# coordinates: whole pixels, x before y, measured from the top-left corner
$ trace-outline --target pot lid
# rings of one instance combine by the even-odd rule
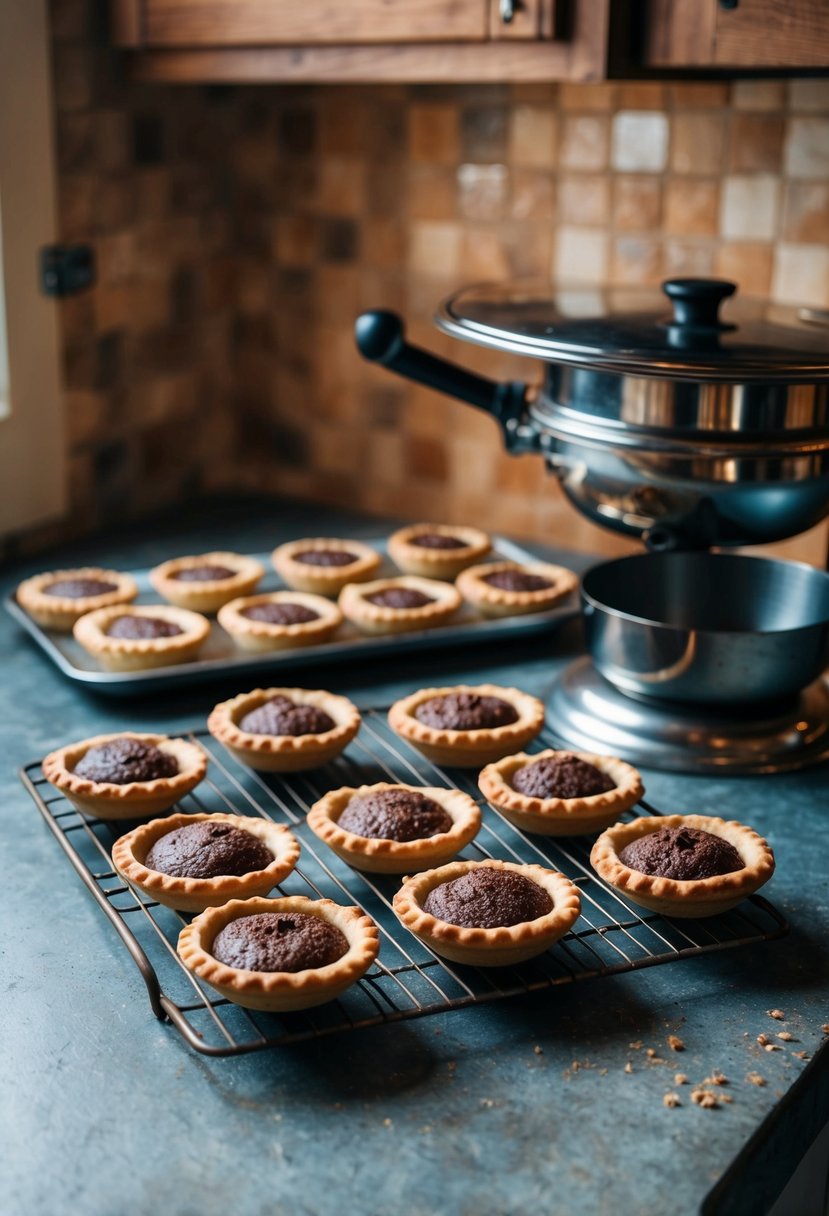
[[[664,295],[640,289],[555,285],[539,283],[486,284],[461,290],[444,302],[435,320],[443,331],[468,341],[553,362],[644,376],[702,381],[784,383],[829,380],[829,329],[802,321],[808,313],[745,298],[732,300],[737,285],[715,279],[672,279],[661,285]]]

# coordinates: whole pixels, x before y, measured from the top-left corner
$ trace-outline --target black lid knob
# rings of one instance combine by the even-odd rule
[[[687,329],[706,330],[727,330],[735,327],[719,320],[718,312],[722,301],[735,294],[737,287],[735,283],[725,280],[695,278],[669,279],[662,284],[662,289],[674,305],[671,325]]]

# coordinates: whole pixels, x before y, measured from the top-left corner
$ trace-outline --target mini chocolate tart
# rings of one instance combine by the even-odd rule
[[[205,910],[180,932],[177,952],[188,969],[230,1001],[249,1009],[279,1012],[304,1009],[335,999],[367,972],[379,953],[379,934],[375,923],[358,907],[343,907],[327,899],[313,900],[299,895],[275,899],[232,900],[220,907]]]
[[[563,875],[539,866],[491,860],[483,861],[457,861],[404,880],[392,903],[400,922],[436,954],[456,962],[480,966],[505,966],[524,961],[543,952],[570,930],[580,913],[580,898],[576,886]]]
[[[735,821],[700,815],[676,815],[661,817],[646,817],[608,828],[594,844],[589,861],[599,876],[632,902],[653,911],[680,918],[695,918],[720,914],[732,908],[767,882],[775,868],[774,856],[766,841],[750,828]]]
[[[162,597],[176,606],[202,613],[215,613],[222,605],[238,597],[251,594],[266,571],[256,558],[229,552],[211,552],[203,555],[171,559],[154,568],[149,575],[150,583]]]
[[[370,579],[381,565],[381,556],[375,549],[358,541],[333,538],[306,538],[280,545],[273,551],[271,560],[277,572],[288,586],[295,590],[332,597],[336,597],[346,584]]]
[[[160,815],[199,784],[207,772],[207,758],[203,750],[194,743],[161,735],[122,732],[98,736],[54,750],[43,761],[43,776],[80,810],[102,819],[130,819]]]
[[[349,700],[326,691],[291,688],[270,688],[244,693],[215,706],[208,719],[208,729],[241,762],[257,770],[288,772],[317,768],[339,755],[358,732],[361,720],[358,709]]]
[[[365,633],[376,635],[386,635],[436,627],[447,622],[462,604],[461,596],[453,585],[435,580],[411,576],[401,576],[345,586],[340,594],[339,606],[344,616]]]
[[[264,652],[291,649],[322,643],[330,639],[342,622],[342,615],[335,604],[321,596],[293,591],[282,591],[235,599],[221,608],[217,620],[241,649],[256,652]]]
[[[196,912],[226,903],[230,899],[266,895],[292,871],[299,857],[301,847],[288,828],[266,819],[219,813],[213,814],[175,815],[140,826],[118,839],[112,849],[113,865],[122,877],[157,902],[181,911]]]
[[[491,549],[491,538],[484,532],[471,527],[450,525],[420,523],[403,527],[390,535],[387,544],[388,553],[397,566],[407,574],[431,578],[453,580],[466,567],[481,560]]]
[[[471,566],[460,573],[456,584],[463,598],[485,616],[497,618],[546,611],[567,598],[578,586],[578,578],[569,570],[563,567],[540,562],[523,564],[506,561]]]
[[[210,633],[210,624],[205,617],[189,610],[164,605],[138,606],[130,605],[99,609],[80,618],[73,629],[75,640],[107,669],[113,671],[132,671],[176,664],[193,659]]]
[[[131,576],[114,571],[95,567],[84,567],[75,569],[46,572],[24,580],[16,590],[17,601],[34,620],[43,627],[61,632],[69,632],[80,617],[97,609],[129,603],[138,595],[137,585]]]
[[[538,699],[516,689],[487,684],[478,686],[459,685],[450,687],[422,689],[394,703],[389,711],[388,720],[393,730],[435,763],[459,767],[481,766],[509,754],[529,743],[541,730],[544,720],[544,706]]]
[[[342,859],[359,870],[383,873],[408,873],[448,861],[470,842],[478,832],[481,818],[479,808],[472,798],[458,790],[384,783],[353,788],[345,787],[331,791],[314,804],[307,817],[310,829]]]
[[[642,797],[645,789],[638,771],[620,759],[585,753],[548,749],[534,755],[523,753],[508,756],[485,767],[479,775],[478,784],[485,798],[509,821],[519,827],[538,834],[554,836],[577,835],[601,830],[613,823]]]

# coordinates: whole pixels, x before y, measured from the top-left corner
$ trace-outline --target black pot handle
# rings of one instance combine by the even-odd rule
[[[536,445],[525,423],[525,385],[517,382],[496,382],[471,372],[406,342],[403,322],[397,314],[383,310],[371,310],[360,315],[355,324],[355,336],[358,349],[367,360],[378,363],[404,377],[461,400],[492,415],[502,426],[506,446],[511,450],[529,450]]]

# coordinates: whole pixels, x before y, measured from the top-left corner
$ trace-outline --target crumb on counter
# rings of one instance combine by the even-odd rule
[[[782,1010],[776,1009],[772,1009],[767,1011],[770,1017],[776,1020],[783,1020],[786,1018]]]
[[[790,1041],[796,1041],[794,1035],[787,1031],[782,1031],[777,1033],[776,1037],[781,1040],[789,1042]]]
[[[767,1082],[761,1075],[755,1072],[749,1072],[746,1077],[746,1081],[756,1086],[761,1087],[766,1086]]]
[[[669,1091],[663,1095],[663,1105],[669,1108],[674,1108],[681,1105],[681,1100],[677,1094]]]
[[[682,1039],[675,1035],[672,1034],[667,1036],[667,1043],[672,1050],[676,1052],[680,1052],[685,1050],[685,1045]]]
[[[688,1084],[688,1078],[686,1074],[682,1073],[676,1073],[674,1079],[674,1083],[677,1085],[681,1085]]]
[[[719,1097],[710,1091],[702,1089],[697,1089],[691,1092],[691,1100],[697,1105],[703,1108],[710,1109],[718,1108],[720,1105],[720,1101]]]

